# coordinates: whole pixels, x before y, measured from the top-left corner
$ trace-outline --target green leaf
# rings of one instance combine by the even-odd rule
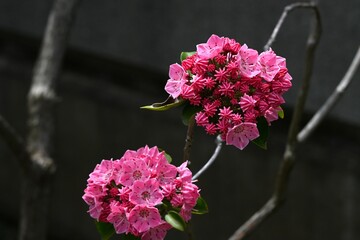
[[[142,109],[144,109],[156,111],[164,111],[181,105],[185,103],[185,100],[181,99],[173,99],[170,95],[166,100],[160,103],[153,103],[155,104],[139,107]]]
[[[197,106],[190,105],[188,102],[183,109],[182,114],[182,121],[184,124],[184,125],[188,126],[190,119],[198,112],[202,109],[201,107]]]
[[[183,231],[185,230],[186,226],[186,224],[182,217],[176,212],[174,211],[169,211],[165,216],[165,221],[167,222],[173,227],[178,230]]]
[[[278,111],[278,115],[282,120],[284,117],[284,112],[282,108],[280,107],[279,106],[280,110]]]
[[[186,59],[186,58],[191,56],[195,54],[196,52],[197,51],[193,51],[191,52],[182,52],[180,55],[180,60],[181,62]]]
[[[172,162],[172,158],[169,154],[164,151],[164,154],[169,164],[170,163]]]
[[[122,234],[120,239],[123,240],[139,240],[142,239],[131,234]]]
[[[208,206],[205,200],[201,197],[200,196],[197,200],[197,202],[195,206],[192,211],[193,214],[204,214],[208,213]]]
[[[111,223],[107,223],[95,221],[96,226],[97,230],[101,236],[101,239],[104,240],[109,240],[115,232],[115,230],[112,224]]]
[[[266,150],[267,148],[268,128],[269,130],[268,124],[265,118],[264,117],[260,117],[262,118],[259,118],[257,123],[257,127],[259,131],[260,136],[252,141],[254,143],[261,148]]]

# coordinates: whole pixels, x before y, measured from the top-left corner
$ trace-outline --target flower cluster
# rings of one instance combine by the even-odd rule
[[[169,78],[164,89],[174,98],[180,98],[189,101],[191,105],[200,106],[201,110],[196,114],[195,118],[197,125],[204,127],[208,134],[220,134],[227,144],[233,145],[241,149],[245,148],[249,141],[256,139],[259,135],[257,124],[259,117],[265,117],[269,125],[273,121],[278,119],[278,114],[281,110],[280,105],[284,103],[283,94],[292,86],[291,77],[287,71],[285,58],[276,55],[272,49],[259,54],[256,50],[249,48],[246,44],[241,45],[233,39],[212,35],[206,43],[198,44],[196,52],[183,60],[181,64],[171,64],[169,72]]]
[[[130,234],[139,237],[143,240],[163,240],[167,232],[172,226],[162,219],[168,210],[175,210],[187,222],[191,217],[191,212],[195,205],[199,196],[199,190],[197,186],[192,183],[192,173],[187,167],[187,162],[184,162],[180,167],[176,167],[168,162],[164,152],[160,152],[157,147],[150,148],[146,146],[135,151],[131,150],[126,151],[122,158],[117,160],[104,160],[96,166],[94,170],[89,176],[83,199],[89,206],[89,215],[100,222],[112,223],[117,234]]]

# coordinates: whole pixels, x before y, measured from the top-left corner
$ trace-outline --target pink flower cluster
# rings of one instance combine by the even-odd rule
[[[89,215],[100,222],[107,222],[112,223],[117,234],[131,234],[139,237],[143,240],[160,240],[164,238],[171,225],[164,221],[162,215],[169,209],[176,209],[185,221],[191,220],[191,212],[195,205],[199,196],[199,190],[197,186],[192,183],[192,173],[187,167],[187,162],[184,162],[180,167],[176,167],[168,162],[164,153],[159,151],[157,147],[150,148],[146,146],[135,151],[131,150],[126,151],[122,158],[117,160],[104,160],[96,166],[94,170],[89,176],[83,199],[89,206]],[[162,208],[163,204],[169,204],[170,202],[171,206],[166,206],[165,210]]]
[[[281,111],[280,105],[284,103],[283,94],[292,86],[291,77],[287,71],[285,58],[276,55],[272,49],[259,54],[256,50],[249,48],[246,44],[241,45],[233,39],[212,35],[206,43],[198,44],[196,52],[182,61],[181,65],[176,63],[170,66],[169,77],[165,89],[173,98],[181,98],[189,101],[191,105],[201,106],[201,111],[196,114],[196,125],[203,126],[208,134],[220,134],[227,144],[234,145],[241,149],[245,148],[248,142],[260,136],[256,124],[259,117],[265,117],[269,125],[273,121],[278,119],[278,112]]]

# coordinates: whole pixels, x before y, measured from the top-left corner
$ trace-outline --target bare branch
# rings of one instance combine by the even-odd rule
[[[359,47],[355,56],[350,66],[345,75],[336,88],[332,94],[326,101],[322,107],[321,107],[307,124],[298,135],[296,139],[300,142],[303,142],[309,137],[324,118],[333,108],[342,96],[349,85],[360,64],[360,47]]]
[[[258,211],[247,221],[228,239],[231,240],[235,240],[242,239],[253,231],[254,231],[257,226],[263,221],[274,211],[277,204],[276,205],[276,201],[275,197],[271,197],[268,202]]]
[[[47,219],[49,196],[51,188],[51,177],[55,170],[55,163],[51,156],[53,144],[54,112],[54,104],[56,100],[55,87],[58,77],[70,30],[75,13],[79,0],[55,0],[49,16],[40,52],[34,70],[31,87],[28,96],[28,113],[29,111],[28,126],[29,132],[27,140],[27,150],[30,154],[31,166],[29,173],[24,175],[22,188],[21,209],[19,236],[19,240],[45,240],[47,229]]]
[[[195,180],[209,168],[216,159],[218,156],[222,148],[222,144],[223,142],[220,136],[217,136],[216,141],[215,139],[216,147],[216,148],[213,154],[209,160],[207,162],[192,178],[192,180]]]
[[[290,12],[296,9],[303,8],[312,8],[312,10],[315,6],[315,3],[311,2],[298,2],[286,6],[272,33],[268,41],[264,47],[264,50],[267,51],[272,45],[275,41],[278,34],[286,18]]]
[[[28,171],[29,169],[30,159],[23,140],[22,138],[3,116],[0,115],[0,136],[1,134],[4,140],[15,155],[20,164],[20,165],[24,171]]]
[[[275,183],[275,187],[273,195],[268,202],[243,225],[231,236],[230,240],[237,240],[242,239],[250,234],[285,201],[285,196],[287,188],[289,177],[295,161],[295,151],[297,144],[297,136],[299,129],[300,122],[302,117],[310,83],[311,76],[313,71],[314,54],[320,38],[321,32],[321,20],[317,5],[314,3],[300,3],[292,4],[286,7],[282,16],[277,24],[274,31],[279,31],[275,29],[279,29],[288,12],[296,8],[301,8],[305,7],[311,9],[314,13],[315,17],[312,23],[307,43],[306,56],[305,62],[304,75],[292,118],[288,135],[287,143],[282,162],[279,167]],[[271,38],[265,48],[269,48],[276,36],[277,32],[275,32],[274,37]]]

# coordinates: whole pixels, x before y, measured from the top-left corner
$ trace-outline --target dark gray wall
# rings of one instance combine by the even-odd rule
[[[178,110],[160,113],[141,111],[138,107],[167,97],[162,89],[167,78],[166,73],[168,65],[177,60],[180,51],[193,49],[195,44],[204,41],[213,32],[233,37],[259,50],[266,41],[286,2],[248,1],[229,1],[222,5],[213,1],[207,1],[205,6],[202,1],[160,2],[133,1],[125,3],[118,1],[87,1],[82,3],[77,23],[73,32],[71,44],[58,88],[61,99],[57,107],[55,157],[58,164],[58,170],[55,178],[50,217],[50,239],[99,239],[92,222],[86,211],[86,205],[81,199],[88,175],[101,159],[121,156],[126,149],[136,149],[146,144],[160,146],[172,154],[176,165],[180,162],[186,129],[181,123]],[[359,147],[360,143],[358,100],[359,82],[355,81],[346,96],[339,104],[336,112],[322,126],[308,142],[300,147],[297,164],[291,178],[287,203],[258,230],[251,239],[341,239],[348,240],[360,238],[360,195],[358,190],[360,183]],[[277,167],[281,158],[291,111],[291,103],[284,119],[273,124],[269,141],[269,150],[263,151],[251,145],[242,152],[230,147],[225,147],[217,162],[200,180],[201,193],[208,202],[211,211],[207,216],[195,216],[193,227],[197,239],[226,239],[243,222],[267,200],[271,193]],[[26,132],[26,96],[30,81],[33,64],[40,37],[51,1],[36,1],[0,0],[0,111],[24,136]],[[339,3],[329,1],[320,3],[324,18],[324,35],[317,54],[316,71],[309,106],[314,107],[319,106],[342,76],[351,60],[359,39],[359,1],[350,1]],[[0,137],[0,236],[14,240],[18,214],[20,173],[16,160]],[[289,66],[294,72],[294,84],[300,78],[307,30],[306,12],[300,11],[290,18],[274,47],[279,53],[288,58]],[[194,172],[210,157],[214,147],[214,139],[205,135],[202,129],[197,128],[191,160]],[[168,239],[185,239],[183,235],[172,231]],[[296,90],[292,90],[286,100],[293,103]]]

